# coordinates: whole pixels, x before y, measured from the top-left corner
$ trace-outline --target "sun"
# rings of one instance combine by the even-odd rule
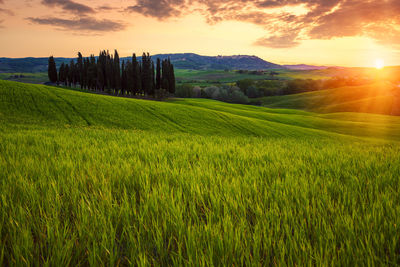
[[[384,60],[380,59],[376,59],[375,63],[375,67],[376,69],[380,69],[384,68],[385,64],[384,66]]]

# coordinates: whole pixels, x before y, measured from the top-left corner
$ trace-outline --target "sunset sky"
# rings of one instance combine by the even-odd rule
[[[191,52],[203,55],[255,55],[272,62],[282,64],[294,64],[299,63],[325,65],[358,66],[373,66],[377,60],[383,60],[386,65],[400,65],[400,0],[255,0],[77,0],[0,0],[0,57],[45,57],[51,55],[58,57],[74,57],[79,50],[86,56],[92,53],[97,54],[100,49],[118,49],[121,56],[129,56],[133,51],[140,54],[144,51],[154,54],[161,53],[178,53]]]

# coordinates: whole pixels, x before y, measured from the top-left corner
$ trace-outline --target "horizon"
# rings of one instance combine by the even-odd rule
[[[314,64],[298,62],[289,62],[279,63],[270,61],[267,59],[262,58],[256,55],[244,54],[222,55],[205,55],[194,53],[189,52],[185,53],[170,53],[160,53],[154,54],[150,53],[150,56],[153,57],[157,55],[165,55],[172,54],[170,55],[185,54],[193,54],[204,57],[217,57],[219,56],[226,57],[243,56],[256,57],[268,62],[271,63],[283,66],[302,66],[300,65],[309,66],[321,67],[336,68],[334,67],[341,68],[371,68],[375,70],[376,66],[345,66],[325,64],[317,64],[319,63]],[[24,59],[28,58],[41,59],[47,58],[50,56],[39,56],[35,57],[31,56],[23,57],[6,57],[0,56],[0,58],[15,59]],[[72,56],[70,57],[66,56],[50,55],[55,57],[53,58],[64,58],[69,59],[76,58],[76,56]],[[389,65],[385,64],[382,68],[398,67],[400,64],[396,65]],[[131,57],[131,55],[120,55],[121,58],[127,58]],[[142,53],[135,53],[138,58],[140,58]],[[106,51],[110,51],[112,52],[116,49],[106,49]],[[83,57],[89,57],[91,54],[85,55],[83,53]],[[95,55],[95,58],[99,56],[94,53],[90,53]]]
[[[173,0],[166,1],[140,0],[135,1],[105,0],[32,0],[28,2],[21,0],[0,0],[0,34],[6,38],[0,45],[1,51],[7,51],[2,57],[14,58],[35,57],[74,57],[78,50],[83,54],[88,55],[105,47],[116,48],[123,57],[128,56],[135,51],[147,51],[153,54],[164,54],[171,51],[211,56],[224,55],[255,55],[267,61],[282,65],[295,64],[353,67],[374,67],[377,61],[383,61],[385,66],[399,65],[400,59],[399,19],[396,14],[400,11],[400,4],[394,0],[382,1],[373,0],[366,3],[361,0],[351,1],[337,0],[333,1],[319,0],[304,1],[300,4],[296,0],[280,1],[249,1],[227,0],[223,1]]]

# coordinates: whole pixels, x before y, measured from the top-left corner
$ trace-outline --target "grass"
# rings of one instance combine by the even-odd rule
[[[390,116],[346,113],[324,115],[301,111],[227,104],[208,100],[175,100],[168,102],[157,102],[98,95],[51,87],[0,81],[0,234],[0,264],[5,265],[140,265],[350,265],[400,265],[400,179],[400,118]]]

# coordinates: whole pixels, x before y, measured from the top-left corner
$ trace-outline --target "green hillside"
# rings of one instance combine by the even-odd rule
[[[380,82],[369,85],[357,86],[349,86],[340,88],[325,90],[304,93],[300,94],[269,97],[265,97],[261,99],[264,106],[274,108],[288,108],[301,109],[325,113],[340,112],[354,112],[371,113],[393,115],[400,115],[400,89],[391,83],[384,82]]]
[[[0,264],[4,266],[39,265],[64,266],[134,265],[143,266],[190,265],[251,266],[278,265],[400,265],[399,243],[400,207],[400,118],[376,114],[344,113],[319,114],[305,111],[228,104],[204,99],[172,99],[166,102],[119,98],[44,86],[0,81]]]

